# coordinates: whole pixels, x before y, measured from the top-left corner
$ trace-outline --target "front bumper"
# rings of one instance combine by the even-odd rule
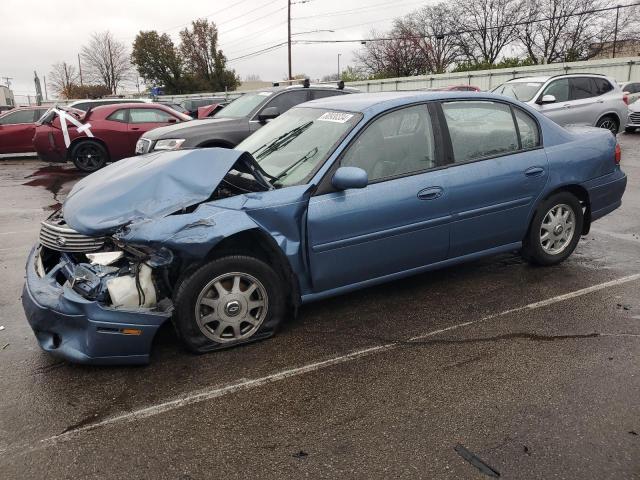
[[[56,356],[75,363],[100,365],[137,364],[149,363],[152,341],[159,327],[172,316],[170,312],[161,312],[142,309],[135,311],[110,308],[93,301],[86,299],[74,291],[68,284],[62,285],[56,277],[64,267],[58,270],[54,268],[42,278],[36,271],[36,262],[41,248],[37,244],[30,253],[26,267],[26,279],[22,296],[22,303],[28,321],[42,349]],[[138,334],[125,334],[127,330],[141,332]]]

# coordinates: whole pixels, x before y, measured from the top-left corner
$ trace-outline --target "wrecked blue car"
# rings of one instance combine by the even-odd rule
[[[154,336],[161,325],[171,320],[181,340],[190,351],[202,353],[273,336],[286,315],[293,315],[301,304],[413,274],[503,252],[518,251],[535,265],[554,265],[567,258],[594,221],[620,206],[626,183],[616,139],[609,131],[593,128],[564,129],[523,104],[493,94],[396,92],[333,97],[302,104],[270,122],[231,151],[216,148],[147,154],[115,163],[77,182],[61,210],[43,222],[38,242],[29,256],[22,304],[41,348],[70,361],[97,364],[148,363]]]

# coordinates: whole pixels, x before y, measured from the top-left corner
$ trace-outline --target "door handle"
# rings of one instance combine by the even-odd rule
[[[544,168],[535,166],[536,167],[531,167],[524,172],[526,176],[531,177],[541,176],[545,172]]]
[[[141,128],[137,127],[131,127],[131,130],[133,131],[137,131]]]
[[[571,104],[565,104],[564,103],[563,108],[571,108]]]
[[[438,186],[429,187],[422,190],[418,192],[417,197],[421,200],[431,200],[436,199],[442,196],[444,192],[443,188]]]

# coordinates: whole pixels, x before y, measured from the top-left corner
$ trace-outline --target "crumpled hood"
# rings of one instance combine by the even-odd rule
[[[226,174],[246,152],[219,148],[200,149],[163,152],[125,159],[112,164],[84,178],[73,187],[63,206],[64,219],[70,227],[83,234],[92,236],[112,233],[122,226],[137,220],[162,217],[208,199]]]

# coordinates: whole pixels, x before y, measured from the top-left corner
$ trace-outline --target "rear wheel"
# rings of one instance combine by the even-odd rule
[[[285,295],[282,281],[272,268],[260,260],[247,256],[235,255],[221,258],[204,265],[186,278],[179,286],[175,300],[176,307],[174,321],[178,334],[186,348],[196,353],[202,353],[262,339],[273,335],[285,315]]]
[[[525,258],[532,263],[546,266],[558,264],[568,258],[575,249],[580,238],[583,226],[583,211],[579,200],[572,194],[568,192],[561,192],[550,197],[541,204],[533,218],[527,236],[524,240],[522,253]]]
[[[619,132],[619,123],[617,119],[613,116],[607,115],[598,120],[595,127],[608,129],[610,131],[615,135]]]
[[[71,158],[76,168],[84,172],[93,172],[105,166],[108,158],[108,153],[104,146],[98,142],[93,140],[84,140],[76,144],[75,144],[71,152]]]

